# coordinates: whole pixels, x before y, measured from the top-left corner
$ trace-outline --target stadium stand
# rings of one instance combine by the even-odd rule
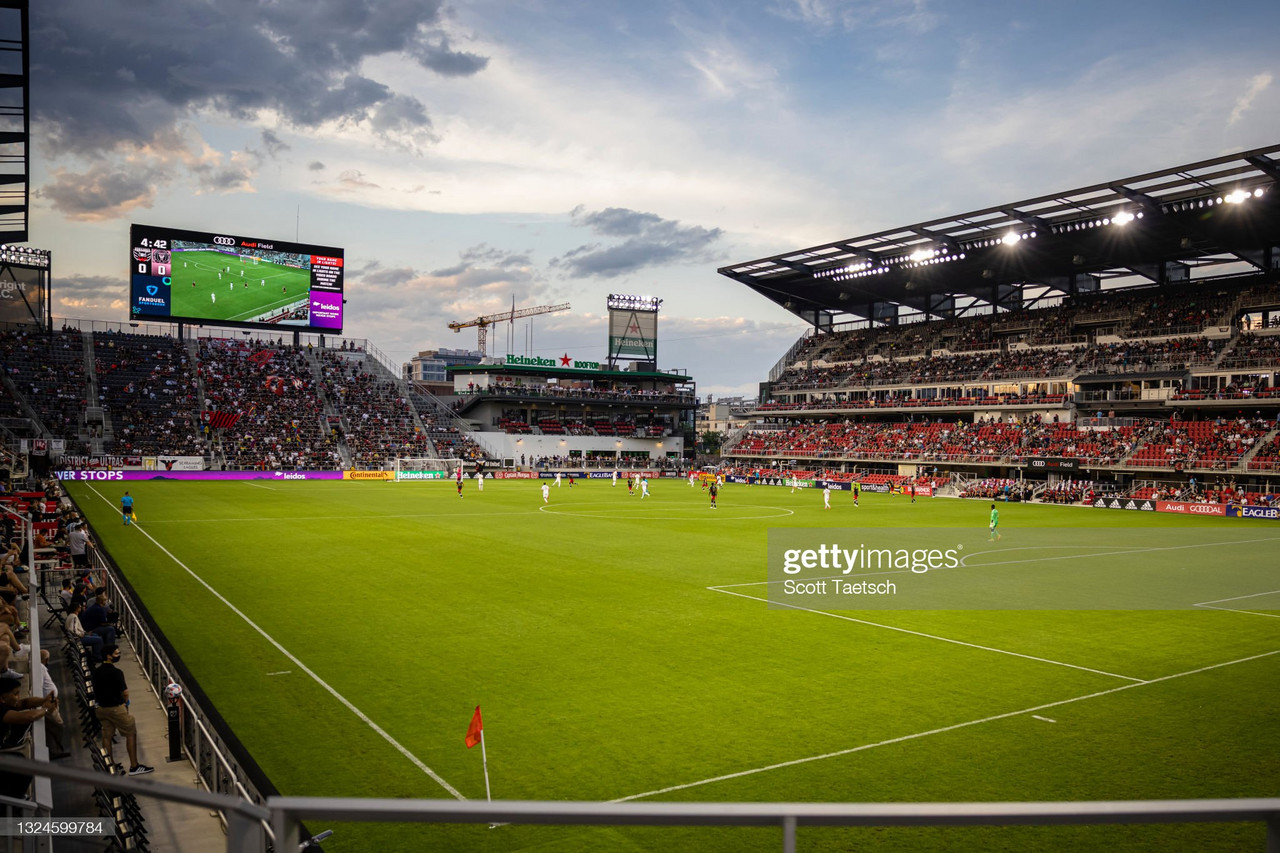
[[[303,354],[261,345],[247,345],[231,340],[203,339],[199,346],[200,372],[209,406],[240,413],[240,418],[216,440],[215,447],[229,468],[247,469],[288,468],[332,468],[341,462],[337,441],[323,415],[323,405],[309,364]]]
[[[199,433],[196,416],[199,398],[196,380],[185,345],[171,338],[137,335],[115,334],[94,336],[94,371],[98,387],[98,398],[105,411],[110,428],[103,449],[106,453],[124,454],[204,455],[205,447]]]

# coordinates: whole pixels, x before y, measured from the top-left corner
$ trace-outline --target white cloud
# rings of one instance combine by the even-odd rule
[[[1244,117],[1245,113],[1249,111],[1257,97],[1265,91],[1273,81],[1271,73],[1260,73],[1251,78],[1248,88],[1236,101],[1227,122],[1228,126],[1234,125]]]
[[[821,30],[838,29],[848,32],[874,28],[881,29],[902,29],[912,34],[921,34],[938,27],[942,16],[931,9],[928,0],[785,0],[774,7],[774,13],[786,19],[800,22]]]

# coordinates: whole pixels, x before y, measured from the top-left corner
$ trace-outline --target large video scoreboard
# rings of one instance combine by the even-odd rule
[[[201,324],[294,329],[339,334],[343,326],[343,288],[344,260],[343,249],[215,232],[202,232],[135,224],[131,226],[130,319],[174,321]]]

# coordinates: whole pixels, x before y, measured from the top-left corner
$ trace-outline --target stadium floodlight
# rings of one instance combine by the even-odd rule
[[[9,245],[0,245],[0,261],[19,264],[29,267],[48,268],[50,263],[51,251],[24,246]]]
[[[1000,242],[1007,246],[1012,246],[1017,244],[1021,238],[1019,235],[1012,231],[1006,233]]]
[[[1121,211],[1112,218],[1112,224],[1122,227],[1134,221],[1136,217],[1131,213],[1127,211]]]
[[[649,296],[622,294],[609,294],[607,300],[607,308],[621,310],[632,310],[657,312],[664,300],[660,298]]]
[[[1224,197],[1224,202],[1231,204],[1240,204],[1251,197],[1250,193],[1241,189],[1237,189]]]

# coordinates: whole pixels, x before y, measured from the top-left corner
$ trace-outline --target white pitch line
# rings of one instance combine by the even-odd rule
[[[291,670],[286,671],[282,671],[270,672],[266,673],[267,676],[276,676],[288,674],[291,674]]]
[[[880,747],[924,738],[986,723],[1041,711],[1148,685],[1197,674],[1215,669],[1256,660],[1280,653],[1279,649],[1268,652],[1136,683],[1123,685],[1085,695],[995,715],[836,751],[745,770],[611,800],[612,803],[626,802],[753,775],[779,769],[847,755]]]
[[[241,481],[246,485],[266,490],[277,491],[279,490],[255,482],[249,481]]]
[[[1223,602],[1235,601],[1280,593],[1280,590],[1274,590],[1198,603],[1194,605],[1195,607],[1225,612],[1230,612],[1269,618],[1280,618],[1280,614],[1234,608],[1219,607],[1213,605]]]
[[[290,661],[348,709],[405,757],[458,800],[468,799],[423,762],[345,697],[325,681],[245,614],[156,540],[139,525],[134,527],[160,550],[265,639]],[[103,500],[114,508],[114,504],[90,484],[90,489]]]
[[[1216,542],[1140,548],[1127,548],[1122,550],[1085,555],[1073,554],[1025,559],[976,563],[970,564],[970,560],[987,554],[1004,553],[1023,550],[1042,550],[1046,547],[1067,547],[1065,546],[1028,546],[1006,549],[989,549],[968,554],[960,560],[962,566],[988,567],[1002,565],[1082,559],[1092,559],[1109,556],[1124,556],[1132,554],[1240,545],[1246,545],[1274,541],[1279,537],[1265,537],[1260,539],[1239,540],[1227,542]]]
[[[1216,611],[1237,613],[1270,618],[1280,618],[1280,614],[1271,613],[1233,608],[1217,607],[1209,605],[1195,605],[1204,609],[1211,609]]]
[[[1280,590],[1272,590],[1257,593],[1213,600],[1198,603],[1194,606],[1206,606],[1219,603],[1239,600],[1280,593]]]
[[[1040,720],[1049,723],[1056,723],[1056,720],[1042,716],[1038,715],[1032,715],[1034,719]]]
[[[808,608],[784,602],[771,602],[767,599],[713,587],[707,589],[730,595],[830,617],[859,624],[886,629],[921,637],[1044,663],[1060,666],[1139,683],[1147,683],[1144,679],[1137,678],[1059,661],[935,635],[895,626],[851,617],[836,613]]]

